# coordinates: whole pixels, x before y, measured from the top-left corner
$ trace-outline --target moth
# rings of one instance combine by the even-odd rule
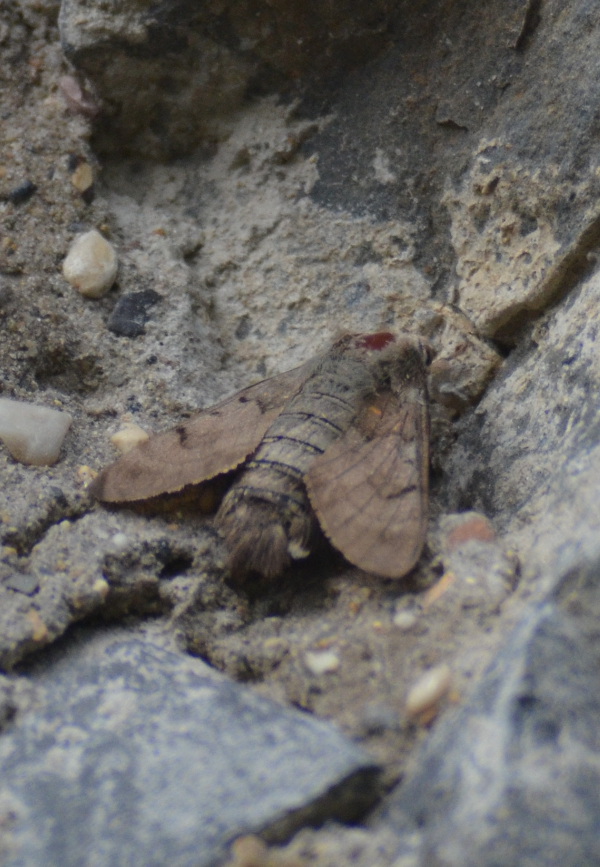
[[[123,504],[147,501],[232,474],[234,479],[218,510],[215,521],[228,549],[228,570],[238,584],[254,574],[269,580],[280,576],[294,560],[309,556],[322,532],[350,563],[378,576],[400,579],[417,563],[424,544],[428,519],[429,425],[426,373],[433,352],[426,342],[409,335],[383,332],[341,336],[327,351],[299,367],[246,388],[169,431],[150,438],[105,469],[92,484],[92,494],[103,503]]]

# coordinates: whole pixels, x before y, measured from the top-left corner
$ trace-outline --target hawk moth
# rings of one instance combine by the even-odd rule
[[[256,572],[268,580],[278,576],[295,560],[309,555],[321,530],[350,563],[383,577],[400,578],[413,568],[423,548],[428,518],[429,425],[425,371],[432,355],[429,345],[412,335],[381,333],[342,336],[325,353],[292,370],[250,386],[165,433],[155,435],[105,469],[92,484],[92,495],[106,503],[134,503],[176,492],[236,471],[235,477],[217,512],[216,523],[229,551],[228,568],[237,582]]]

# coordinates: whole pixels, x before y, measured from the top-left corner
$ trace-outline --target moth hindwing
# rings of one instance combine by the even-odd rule
[[[320,528],[347,560],[363,569],[385,577],[400,578],[417,563],[426,537],[428,510],[429,425],[426,382],[428,347],[416,337],[383,333],[340,337],[326,353],[298,368],[251,386],[168,432],[152,437],[103,471],[93,485],[92,494],[106,503],[131,503],[175,492],[236,470],[236,476],[217,513],[216,522],[227,544],[231,574],[238,582],[255,572],[270,580],[281,574],[293,561],[311,553]]]

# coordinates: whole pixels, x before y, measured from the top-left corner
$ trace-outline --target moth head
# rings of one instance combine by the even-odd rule
[[[360,334],[346,335],[338,340],[334,347],[339,347],[342,351],[347,350],[368,356],[373,356],[381,352],[382,360],[389,356],[394,358],[401,357],[411,359],[425,367],[430,365],[435,355],[435,351],[433,347],[426,339],[405,333],[395,334],[383,331],[369,334]]]
[[[378,332],[370,334],[351,335],[353,345],[357,348],[363,348],[368,351],[381,351],[392,343],[396,343],[396,336],[390,332]]]
[[[343,354],[348,353],[355,356],[364,357],[376,355],[386,350],[395,345],[397,338],[393,333],[383,331],[370,334],[344,334],[335,341],[332,347],[332,352]]]

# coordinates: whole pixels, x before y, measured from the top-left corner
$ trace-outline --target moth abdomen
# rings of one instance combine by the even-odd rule
[[[272,470],[277,473],[283,476],[290,477],[296,480],[301,480],[303,476],[302,470],[285,461],[280,461],[272,458],[261,457],[249,461],[246,466],[246,470],[251,470],[263,468],[268,471]]]
[[[338,436],[347,428],[347,417],[352,417],[352,412],[345,411],[342,415],[338,414],[332,418],[327,412],[327,407],[323,407],[319,413],[319,407],[313,407],[312,411],[308,408],[294,407],[288,412],[283,412],[264,437],[262,442],[279,437],[287,437],[296,441],[312,443]]]
[[[248,574],[257,573],[270,580],[281,574],[290,564],[292,560],[307,556],[312,548],[311,541],[316,531],[316,523],[311,511],[301,482],[290,477],[280,477],[281,489],[276,489],[275,476],[273,469],[269,487],[263,483],[256,487],[253,483],[235,485],[225,498],[217,515],[216,522],[225,540],[229,553],[227,566],[235,581],[243,581]],[[256,474],[250,469],[246,475],[251,479],[262,471],[259,467]]]
[[[251,461],[247,465],[248,469],[260,466],[266,467],[271,466],[281,469],[288,468],[293,475],[303,475],[313,459],[323,453],[324,449],[321,445],[295,437],[277,436],[265,441]]]
[[[258,487],[249,483],[233,487],[225,497],[218,514],[223,516],[240,502],[251,503],[264,503],[277,509],[300,510],[305,508],[305,499],[302,493],[289,492],[270,489],[263,486]]]
[[[223,506],[227,504],[227,497],[217,515],[217,523],[225,540],[228,551],[227,567],[235,581],[243,581],[249,574],[257,573],[270,580],[282,573],[289,566],[290,558],[286,529],[279,518],[277,506],[260,498],[256,501],[249,492],[239,491],[222,515]]]

